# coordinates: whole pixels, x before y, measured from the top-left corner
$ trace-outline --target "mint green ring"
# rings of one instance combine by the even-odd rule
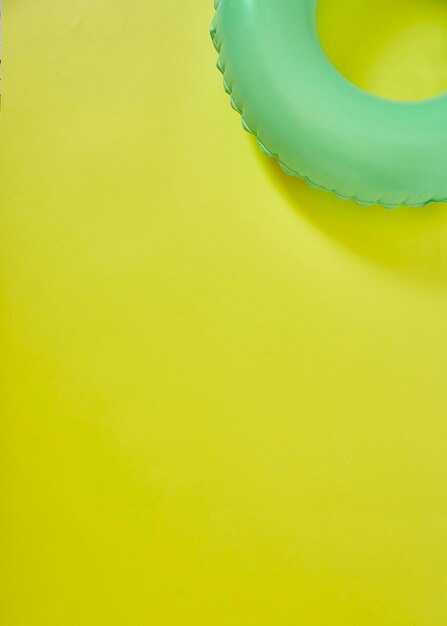
[[[327,57],[319,39],[317,25],[317,0],[215,0],[216,11],[211,28],[212,39],[219,54],[217,65],[224,77],[225,90],[231,95],[232,106],[241,114],[244,128],[255,135],[262,150],[268,155],[276,158],[286,173],[306,180],[310,185],[335,193],[341,198],[354,200],[363,205],[379,204],[387,208],[403,205],[417,207],[433,202],[447,202],[447,94],[419,102],[400,102],[374,96],[357,87],[338,72]]]

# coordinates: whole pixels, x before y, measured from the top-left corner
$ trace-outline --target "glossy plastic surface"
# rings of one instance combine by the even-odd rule
[[[341,197],[367,204],[377,203],[390,208],[400,205],[418,206],[447,199],[447,94],[420,102],[399,102],[375,96],[361,89],[345,78],[332,64],[322,48],[317,29],[317,0],[277,0],[273,3],[257,0],[220,0],[216,5],[216,14],[211,30],[214,43],[219,53],[218,66],[223,73],[226,88],[231,95],[233,105],[242,115],[245,128],[255,134],[262,149],[268,154],[276,157],[286,172],[303,178],[311,184],[334,192]]]

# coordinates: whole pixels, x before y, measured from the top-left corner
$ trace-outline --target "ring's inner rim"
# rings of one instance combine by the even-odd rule
[[[349,6],[356,8],[357,4],[352,0],[315,0],[315,28],[319,42],[324,53],[334,70],[353,85],[372,96],[388,101],[416,104],[447,97],[447,44],[446,42],[444,55],[445,61],[443,67],[445,74],[442,89],[433,89],[428,84],[430,75],[433,71],[433,64],[425,63],[430,68],[423,72],[423,64],[418,65],[427,78],[424,91],[427,95],[408,97],[406,93],[405,82],[409,83],[411,79],[408,74],[409,63],[402,58],[397,63],[399,71],[395,73],[395,87],[389,88],[390,72],[383,65],[384,61],[377,60],[381,45],[377,35],[375,48],[370,45],[375,34],[369,34],[370,39],[363,47],[354,45],[353,41],[360,39],[363,31],[371,33],[371,29],[361,29],[362,20],[351,19],[350,28],[343,26],[346,22],[343,18],[345,14],[336,14],[336,9],[345,6],[344,11],[348,11]],[[438,20],[436,26],[431,22],[431,27],[439,29],[438,36],[444,35],[443,39],[447,42],[447,3],[440,5],[432,0],[431,5],[444,6],[443,21]],[[347,59],[347,51],[348,46],[353,63],[354,70]],[[390,28],[387,32],[388,37],[392,37],[395,31]],[[426,6],[430,0],[420,0],[420,4]],[[375,0],[375,4],[385,4],[384,0]],[[379,19],[385,24],[384,19],[382,14]],[[373,5],[372,1],[367,1],[366,5]],[[352,55],[353,48],[357,54]],[[398,31],[395,38],[399,38]],[[416,1],[413,5],[418,6]],[[415,90],[419,89],[416,84]]]

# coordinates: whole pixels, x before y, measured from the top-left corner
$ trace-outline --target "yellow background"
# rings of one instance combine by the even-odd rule
[[[0,613],[2,626],[117,626],[445,626],[447,619],[447,207],[389,211],[343,202],[289,178],[261,154],[229,108],[207,31],[213,10],[209,0],[6,0],[4,8],[4,63],[0,150],[0,371],[1,388]],[[402,55],[393,56],[394,66],[372,46],[358,60],[353,51],[353,17],[365,28],[386,21],[386,2],[326,2],[321,4],[322,37],[337,63],[365,86],[397,89],[396,96],[423,96],[440,88],[444,75],[431,66],[432,55],[441,59],[447,28],[435,47],[430,33],[445,24],[445,2],[412,2],[427,27],[417,94]],[[391,45],[393,34],[384,29],[371,42]]]

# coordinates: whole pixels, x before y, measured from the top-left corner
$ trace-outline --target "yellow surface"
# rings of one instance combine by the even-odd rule
[[[447,90],[447,0],[331,0],[319,0],[320,29],[324,46],[329,56],[339,70],[354,83],[376,95],[399,100],[419,100],[439,95]]]
[[[213,12],[209,0],[38,0],[7,1],[4,8],[4,70],[0,152],[0,375],[1,385],[0,616],[1,626],[445,626],[447,619],[447,207],[390,211],[343,202],[287,177],[253,145],[224,94],[207,31]],[[404,91],[408,77],[403,64],[396,78]],[[363,2],[365,20],[373,3]],[[336,35],[322,32],[327,44]]]

